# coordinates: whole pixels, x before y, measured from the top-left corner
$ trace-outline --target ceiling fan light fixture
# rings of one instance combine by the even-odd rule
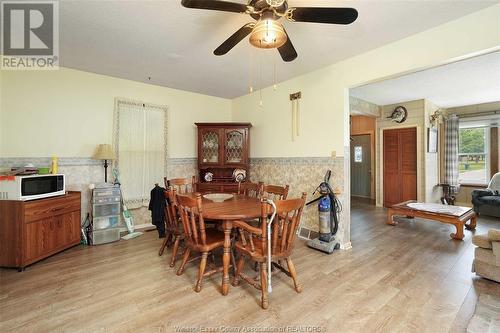
[[[282,6],[285,1],[286,0],[266,0],[267,4],[270,6],[274,7],[278,7]]]
[[[263,19],[258,22],[255,26],[250,36],[250,43],[254,46],[260,48],[278,48],[285,44],[287,40],[287,35],[282,25],[274,20],[272,19]]]

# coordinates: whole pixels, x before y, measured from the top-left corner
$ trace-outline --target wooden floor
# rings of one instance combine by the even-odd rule
[[[246,284],[230,289],[229,296],[223,297],[219,292],[220,274],[206,280],[200,294],[192,290],[197,269],[195,262],[188,266],[185,274],[179,278],[167,264],[170,254],[158,257],[157,252],[160,242],[152,231],[136,239],[94,247],[78,246],[27,268],[23,274],[11,269],[0,269],[0,332],[200,332],[212,327],[212,332],[235,331],[234,327],[261,325],[269,332],[279,328],[297,325],[293,330],[310,326],[325,332],[459,332],[463,330],[473,311],[478,294],[484,292],[500,296],[500,285],[477,277],[470,272],[473,250],[470,231],[463,242],[450,240],[451,227],[438,223],[419,220],[406,220],[395,227],[385,225],[385,210],[363,203],[354,202],[352,212],[352,250],[325,255],[307,248],[301,240],[297,243],[294,260],[304,292],[295,294],[291,280],[282,274],[275,276],[269,310],[259,308],[259,292]],[[479,218],[478,233],[491,227],[500,227],[500,220]]]

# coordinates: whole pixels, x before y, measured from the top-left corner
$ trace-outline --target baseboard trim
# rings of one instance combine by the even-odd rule
[[[151,230],[155,229],[155,226],[150,224],[142,224],[138,225],[134,225],[134,231],[141,230]],[[120,232],[128,232],[128,230],[126,227],[122,226],[121,228],[120,226]]]
[[[350,242],[346,242],[348,243],[341,244],[340,247],[341,250],[348,250],[352,249],[352,243]]]
[[[136,225],[135,224],[134,229],[139,230],[151,229],[155,229],[156,227],[154,225],[150,224],[139,224],[141,225]]]
[[[303,227],[299,229],[298,237],[303,240],[308,241],[318,237],[319,236],[317,231],[314,231],[304,227]],[[352,248],[352,246],[351,242],[347,242],[347,243],[340,244],[340,249],[343,250],[348,250]]]

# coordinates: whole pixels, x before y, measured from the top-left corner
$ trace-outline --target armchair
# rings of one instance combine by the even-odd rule
[[[476,245],[472,269],[476,274],[488,279],[500,282],[500,230],[490,229],[486,235],[477,235],[473,236],[472,243]]]
[[[479,215],[482,214],[491,216],[500,217],[500,172],[494,175],[491,180],[489,184],[488,188],[484,189],[473,190],[471,194],[472,194],[472,202],[474,211]]]

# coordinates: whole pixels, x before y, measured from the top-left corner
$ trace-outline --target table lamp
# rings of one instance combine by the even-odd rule
[[[115,159],[115,155],[112,148],[110,144],[99,144],[97,148],[96,154],[95,154],[93,158],[97,160],[102,160],[104,161],[105,177],[105,183],[107,183],[107,176],[108,160],[113,160]]]

